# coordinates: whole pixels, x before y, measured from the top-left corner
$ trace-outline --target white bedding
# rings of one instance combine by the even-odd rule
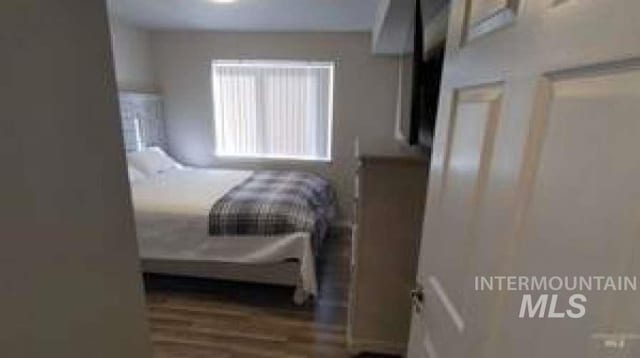
[[[174,169],[158,175],[152,176],[144,180],[138,181],[132,185],[132,192],[136,211],[172,214],[178,214],[182,216],[197,217],[207,216],[212,205],[234,187],[249,178],[253,172],[236,170],[214,170],[187,168],[183,169]]]
[[[278,236],[208,236],[208,226],[209,212],[213,204],[230,190],[251,176],[252,171],[183,168],[168,171],[131,184],[140,254],[142,259],[167,260],[211,261],[250,264],[278,263],[288,259],[297,259],[300,263],[300,278],[296,295],[298,299],[317,294],[317,287],[311,239],[309,233],[296,233]]]

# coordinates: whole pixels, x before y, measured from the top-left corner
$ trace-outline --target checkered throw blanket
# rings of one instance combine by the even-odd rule
[[[335,212],[334,199],[334,194],[329,182],[320,176],[309,173],[293,171],[261,171],[255,173],[247,180],[234,188],[213,205],[209,215],[209,231],[211,235],[274,235],[298,232],[311,232],[314,243],[322,239]]]

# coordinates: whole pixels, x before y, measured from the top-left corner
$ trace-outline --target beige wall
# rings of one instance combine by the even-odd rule
[[[338,189],[343,214],[347,218],[351,212],[350,205],[353,189],[352,173],[356,164],[353,143],[357,135],[363,148],[379,148],[394,147],[394,138],[398,81],[398,57],[372,56],[370,35],[362,33],[223,33],[199,32],[152,32],[152,53],[158,85],[164,96],[171,153],[183,163],[200,166],[223,166],[241,168],[289,168],[315,171],[330,178]],[[333,160],[330,164],[302,162],[223,162],[213,156],[214,146],[212,136],[212,106],[210,76],[210,64],[212,59],[286,59],[336,61],[333,142]]]
[[[413,57],[411,53],[400,57],[398,69],[399,73],[398,75],[399,79],[396,113],[396,138],[401,141],[406,141],[409,136],[411,115],[412,90],[413,82],[412,76],[413,74]]]
[[[119,90],[125,90],[149,92],[155,90],[155,82],[151,57],[150,38],[149,32],[137,28],[114,18],[110,20],[110,27],[117,82]]]
[[[3,167],[0,179],[0,356],[5,357],[34,358],[38,357],[147,358],[150,354],[141,283],[120,131],[104,0],[2,0],[0,4],[0,46],[3,50],[0,60],[0,161]]]

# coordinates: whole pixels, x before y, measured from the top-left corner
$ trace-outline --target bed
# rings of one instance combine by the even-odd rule
[[[291,171],[253,171],[191,168],[179,165],[157,147],[128,155],[131,188],[142,267],[145,272],[183,275],[227,279],[295,286],[294,302],[300,303],[317,294],[315,267],[315,257],[335,212],[333,191],[326,180],[314,174]]]

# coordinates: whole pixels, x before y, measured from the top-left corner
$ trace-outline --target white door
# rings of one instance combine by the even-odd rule
[[[572,292],[476,290],[475,276],[514,276],[546,278],[582,277],[640,275],[640,39],[640,0],[452,0],[447,51],[434,148],[418,280],[424,291],[423,305],[414,312],[409,357],[451,358],[456,357],[519,358],[542,357],[640,357],[640,296],[637,292],[583,291],[585,316],[570,319],[565,311],[574,307],[569,304]],[[549,300],[542,318],[519,317],[524,294],[532,294],[532,306],[544,294],[558,294],[555,309]]]

